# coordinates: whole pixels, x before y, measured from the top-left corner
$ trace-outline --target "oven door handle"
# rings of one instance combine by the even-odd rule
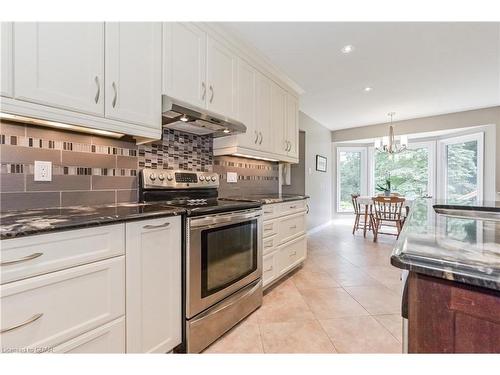
[[[190,219],[190,228],[197,228],[211,226],[211,227],[218,226],[230,223],[235,223],[251,219],[257,218],[261,216],[260,210],[255,212],[236,214],[222,215],[218,216],[218,215],[199,218]]]
[[[258,289],[262,287],[260,279],[251,289],[247,291],[242,293],[241,291],[236,293],[230,297],[225,300],[223,300],[219,307],[212,310],[210,309],[206,311],[199,314],[195,319],[191,320],[191,323],[194,324],[199,321],[218,313],[223,310],[232,306],[241,300],[255,293]]]

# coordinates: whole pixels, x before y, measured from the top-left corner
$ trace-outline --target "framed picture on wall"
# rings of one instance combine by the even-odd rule
[[[327,170],[327,158],[323,156],[319,155],[316,155],[316,169],[317,171],[326,172]]]

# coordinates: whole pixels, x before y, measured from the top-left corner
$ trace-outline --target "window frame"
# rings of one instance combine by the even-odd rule
[[[448,163],[446,157],[446,147],[453,144],[462,143],[473,141],[477,141],[477,182],[478,190],[477,201],[482,202],[484,195],[484,132],[479,132],[475,133],[467,134],[454,137],[448,137],[437,140],[437,153],[438,153],[436,170],[443,171],[437,175],[437,182],[438,190],[437,195],[438,199],[446,200],[447,190],[448,168]]]
[[[340,152],[359,152],[361,157],[360,158],[361,163],[360,174],[360,195],[368,195],[368,178],[367,174],[368,164],[367,155],[368,151],[366,146],[337,146],[336,149],[336,212],[339,214],[350,213],[354,212],[354,209],[346,210],[347,211],[340,210],[340,198],[341,194],[340,183]]]

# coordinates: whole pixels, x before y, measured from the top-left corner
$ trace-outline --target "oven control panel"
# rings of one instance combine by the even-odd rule
[[[191,188],[217,188],[219,185],[219,177],[217,173],[209,172],[203,172],[178,170],[150,169],[146,168],[141,170],[142,178],[142,183],[144,188],[182,189]]]

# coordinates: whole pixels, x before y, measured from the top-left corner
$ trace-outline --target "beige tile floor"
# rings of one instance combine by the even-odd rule
[[[204,353],[401,353],[401,330],[400,303],[401,283],[399,270],[390,265],[389,259],[396,237],[380,235],[378,243],[373,243],[371,233],[365,240],[360,230],[355,236],[351,234],[351,219],[336,220],[330,227],[308,237],[308,257],[304,265],[265,293],[262,307],[236,326],[208,348]]]

